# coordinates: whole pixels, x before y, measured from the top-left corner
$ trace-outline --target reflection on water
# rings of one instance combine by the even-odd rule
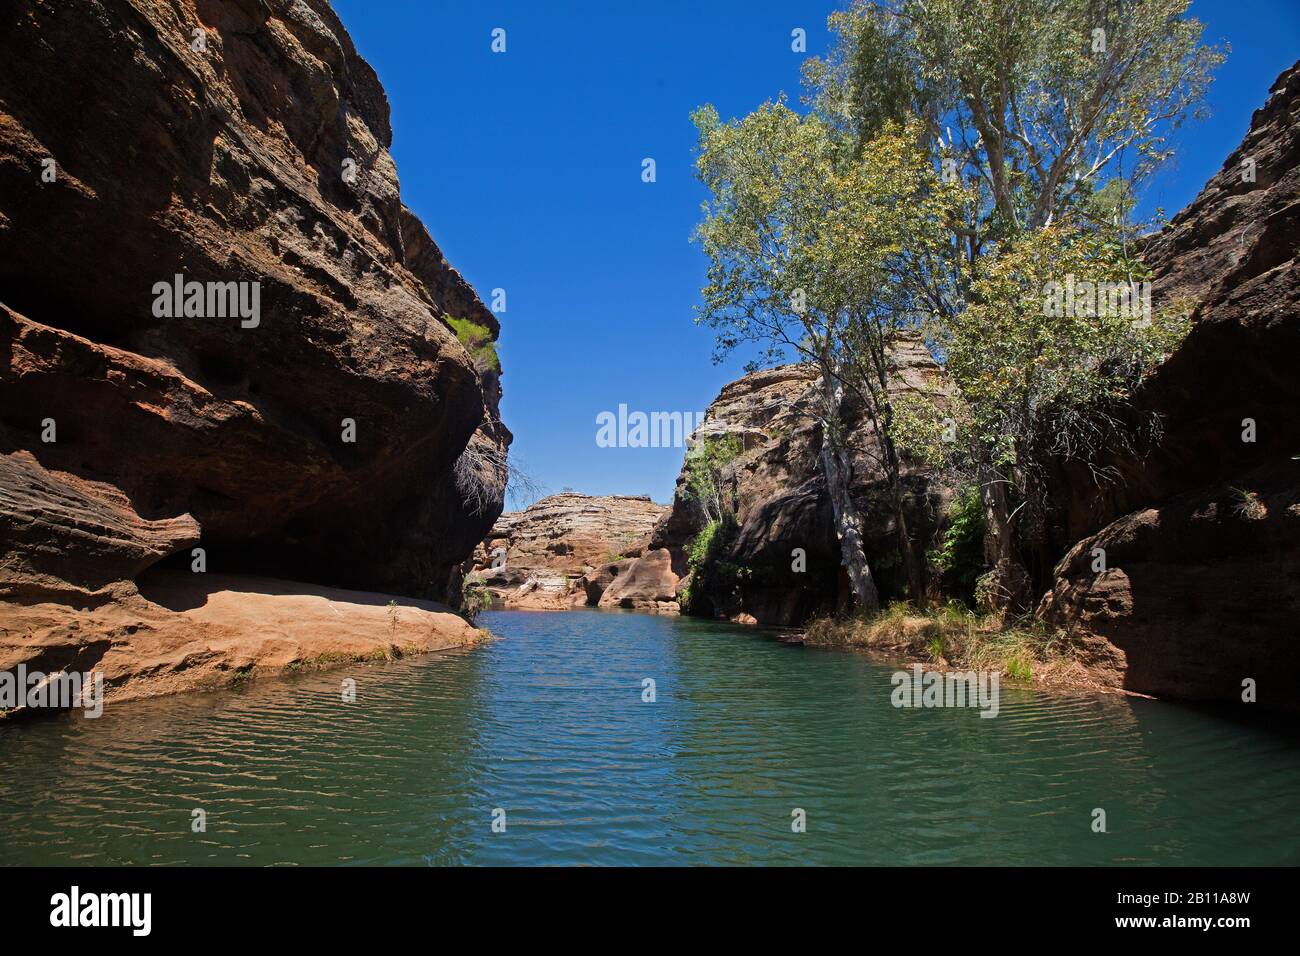
[[[1300,748],[1294,738],[1228,720],[1219,713],[1142,700],[1054,696],[1003,687],[1000,716],[981,720],[977,710],[900,710],[889,706],[891,669],[857,655],[791,647],[748,629],[690,619],[583,611],[568,613],[496,612],[484,620],[502,639],[487,646],[410,661],[256,682],[238,691],[110,706],[98,721],[76,715],[0,728],[0,863],[411,864],[767,864],[1294,864],[1300,861]],[[340,681],[356,678],[358,701],[342,703]],[[1109,833],[1091,832],[1092,810],[1105,808]],[[792,809],[807,811],[807,833],[791,832]],[[190,832],[194,808],[207,811],[207,832]],[[642,702],[642,679],[654,678],[657,701]],[[506,832],[491,830],[495,808],[505,810]]]

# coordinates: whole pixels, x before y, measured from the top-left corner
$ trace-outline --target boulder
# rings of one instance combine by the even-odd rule
[[[609,608],[621,608],[656,611],[662,613],[678,613],[677,592],[679,578],[673,571],[672,556],[666,547],[648,551],[628,565],[604,590],[599,599],[599,606]]]
[[[580,583],[586,596],[586,605],[598,605],[602,596],[615,580],[637,562],[637,558],[629,558],[605,564],[586,573]]]

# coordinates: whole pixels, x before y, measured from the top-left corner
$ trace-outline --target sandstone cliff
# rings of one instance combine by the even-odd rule
[[[211,575],[260,574],[330,586],[446,598],[464,560],[500,512],[500,499],[465,492],[474,477],[499,492],[510,435],[498,419],[496,374],[477,367],[446,321],[466,317],[497,332],[497,322],[400,200],[385,93],[325,0],[79,0],[74,4],[18,0],[0,27],[0,52],[14,68],[0,72],[0,540],[0,667],[11,667],[42,648],[109,644],[123,653],[170,619],[160,605],[143,606],[133,581],[170,555],[187,574],[198,546]],[[177,278],[204,285],[193,314],[177,314],[159,293]],[[452,469],[472,438],[478,454],[458,485]],[[109,607],[142,609],[130,620],[100,624]],[[226,289],[237,290],[248,312],[223,309]]]
[[[1115,682],[1128,690],[1160,696],[1241,700],[1244,680],[1255,680],[1264,707],[1300,709],[1300,659],[1291,633],[1300,612],[1300,386],[1294,370],[1300,358],[1300,68],[1299,64],[1281,75],[1243,142],[1193,203],[1145,245],[1157,306],[1183,298],[1197,302],[1188,339],[1137,395],[1135,416],[1159,418],[1160,438],[1136,451],[1113,451],[1093,470],[1063,467],[1051,490],[1055,513],[1050,559],[1063,554],[1039,613],[1071,635],[1098,680]],[[819,431],[803,410],[812,372],[792,365],[748,375],[724,388],[697,435],[734,434],[745,449],[731,470],[740,501],[739,530],[714,562],[728,567],[729,590],[702,595],[701,612],[778,624],[796,623],[844,604],[845,588],[817,457]],[[884,599],[900,596],[887,508],[878,506],[869,462],[858,462],[854,494],[867,518],[868,556],[881,579]],[[647,545],[670,551],[677,575],[686,575],[686,548],[703,523],[680,491]],[[913,466],[907,470],[915,515],[908,518],[922,543],[932,533],[946,491]],[[942,372],[917,341],[897,353],[910,387],[943,390]],[[807,572],[792,571],[791,553],[805,548]],[[1105,552],[1106,571],[1092,572],[1099,548]]]
[[[789,365],[748,374],[725,387],[708,409],[695,439],[735,436],[742,452],[728,470],[738,504],[736,534],[716,560],[735,567],[735,585],[724,593],[693,593],[697,612],[766,624],[789,625],[800,623],[814,613],[843,607],[850,594],[840,563],[840,549],[834,535],[830,503],[819,461],[821,432],[811,410],[818,383],[814,372],[807,366]],[[875,430],[851,403],[846,405],[857,448],[852,494],[864,514],[867,555],[885,599],[902,596],[906,578],[899,566],[892,508],[885,504],[885,485],[872,459],[877,453]],[[686,498],[684,470],[672,506],[652,533],[648,549],[667,549],[678,577],[688,574],[686,547],[703,525],[703,516]],[[925,541],[933,534],[948,491],[915,464],[905,463],[903,477],[909,493],[908,518],[916,540]],[[898,372],[896,388],[941,393],[947,388],[941,370],[918,337],[902,336],[891,353]],[[802,550],[806,566],[796,570],[796,549]]]
[[[1060,563],[1042,610],[1051,622],[1100,641],[1125,662],[1125,688],[1160,695],[1240,700],[1245,678],[1257,680],[1261,705],[1300,707],[1300,658],[1293,635],[1300,608],[1300,383],[1300,312],[1300,67],[1299,63],[1279,77],[1264,108],[1257,110],[1245,139],[1191,205],[1148,245],[1145,255],[1154,270],[1153,289],[1160,300],[1189,296],[1198,303],[1187,340],[1138,395],[1139,409],[1160,413],[1164,432],[1157,446],[1144,456],[1118,456],[1111,462],[1120,478],[1098,488],[1077,475],[1066,475],[1058,489],[1073,546]],[[1104,549],[1107,570],[1093,573],[1094,551]]]
[[[605,599],[606,592],[642,552],[648,534],[667,509],[644,496],[591,496],[565,491],[539,500],[522,511],[501,515],[475,556],[474,571],[504,607],[550,609],[602,604],[619,606],[625,597],[634,607],[640,592],[632,593],[624,582]],[[673,592],[670,587],[667,600],[672,602]]]

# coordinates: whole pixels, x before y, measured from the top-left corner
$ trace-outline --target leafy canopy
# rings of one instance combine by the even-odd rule
[[[993,450],[996,465],[1022,464],[1032,441],[1046,442],[1045,451],[1067,457],[1084,456],[1104,437],[1098,416],[1129,401],[1133,389],[1160,363],[1187,331],[1186,312],[1174,306],[1144,316],[1139,294],[1126,310],[1117,300],[1116,288],[1132,294],[1130,283],[1147,280],[1147,268],[1126,256],[1122,245],[1095,231],[1048,227],[1027,234],[1009,245],[972,286],[973,304],[949,321],[946,342],[948,371],[969,409],[969,424],[976,442]],[[1106,284],[1111,291],[1101,295],[1089,294],[1083,281]],[[1069,288],[1076,289],[1072,303],[1067,298]]]
[[[697,234],[710,263],[699,320],[717,331],[718,357],[742,343],[759,344],[762,358],[750,367],[784,360],[788,349],[801,359],[833,363],[844,347],[847,327],[875,313],[897,314],[896,270],[904,254],[943,244],[964,191],[958,183],[942,184],[916,143],[916,130],[893,125],[855,153],[850,142],[817,116],[799,116],[778,100],[737,121],[723,124],[712,106],[698,110],[694,117],[701,136],[697,172],[712,194]]]
[[[883,128],[908,116],[920,117],[934,157],[953,161],[955,170],[978,187],[981,198],[974,239],[995,238],[1050,224],[1116,177],[1133,189],[1171,155],[1168,134],[1197,111],[1224,50],[1200,44],[1204,24],[1186,15],[1191,0],[855,0],[849,9],[829,17],[838,42],[829,57],[809,61],[804,70],[818,113],[865,144]]]

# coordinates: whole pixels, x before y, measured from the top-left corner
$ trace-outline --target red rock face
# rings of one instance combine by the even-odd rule
[[[1048,619],[1087,640],[1101,638],[1105,643],[1095,648],[1104,660],[1118,651],[1124,688],[1157,696],[1240,700],[1246,678],[1256,682],[1259,706],[1272,709],[1300,709],[1300,662],[1294,631],[1300,604],[1300,486],[1292,467],[1258,469],[1238,478],[1241,487],[1225,484],[1180,495],[1120,518],[1075,546],[1058,565],[1053,590],[1044,598],[1043,610]],[[1105,570],[1096,572],[1099,549],[1104,549]]]
[[[673,571],[671,553],[666,549],[649,550],[620,571],[603,591],[598,602],[600,606],[605,607],[646,610],[673,614],[678,613],[679,606],[677,598],[680,579]]]
[[[5,68],[0,75],[0,525],[6,552],[3,585],[11,597],[59,579],[78,589],[131,578],[148,562],[192,546],[197,533],[213,572],[249,571],[330,585],[444,597],[449,580],[501,510],[466,502],[451,469],[472,436],[487,456],[486,479],[495,480],[511,436],[497,418],[497,376],[479,372],[444,320],[461,316],[497,330],[497,322],[400,201],[385,94],[325,0],[285,4],[251,0],[79,0],[74,4],[18,0],[0,28]],[[237,316],[160,317],[155,287],[179,274],[189,281],[259,284],[256,325]],[[92,531],[78,525],[78,508],[95,517]]]
[[[641,555],[648,534],[667,509],[644,496],[593,496],[563,491],[536,501],[523,511],[502,514],[476,555],[474,572],[506,607],[535,609],[561,609],[598,603],[611,584],[636,562],[633,556]]]
[[[1240,700],[1244,678],[1258,680],[1260,706],[1300,708],[1300,658],[1293,632],[1300,615],[1300,460],[1300,312],[1300,70],[1300,64],[1281,75],[1243,142],[1196,199],[1147,248],[1156,296],[1166,301],[1186,294],[1199,302],[1187,340],[1138,395],[1139,408],[1161,414],[1164,437],[1147,456],[1114,459],[1121,480],[1097,488],[1076,474],[1059,488],[1067,519],[1067,541],[1084,537],[1061,562],[1042,610],[1051,620],[1082,635],[1103,638],[1127,659],[1126,688],[1162,695]],[[1092,549],[1105,548],[1108,572],[1092,572]],[[1253,167],[1254,182],[1242,174]]]
[[[739,503],[737,535],[723,558],[749,570],[738,600],[728,594],[726,606],[703,595],[717,615],[785,626],[799,624],[815,613],[832,611],[849,596],[820,462],[820,427],[809,410],[818,385],[815,373],[807,366],[789,365],[752,373],[726,386],[709,408],[696,436],[735,436],[743,450],[731,468]],[[892,507],[887,506],[874,429],[860,410],[845,404],[858,446],[852,492],[864,517],[868,557],[886,598],[899,594],[904,584],[897,560],[896,530]],[[681,578],[687,574],[686,546],[703,526],[703,516],[684,496],[684,471],[670,512],[657,524],[648,547],[670,551],[673,571]],[[948,492],[920,468],[907,463],[903,474],[911,496],[908,521],[917,541],[925,541],[934,530]],[[919,338],[907,337],[896,343],[892,356],[900,372],[899,387],[941,393],[946,387],[942,373]],[[805,571],[794,571],[794,549],[804,551]]]

